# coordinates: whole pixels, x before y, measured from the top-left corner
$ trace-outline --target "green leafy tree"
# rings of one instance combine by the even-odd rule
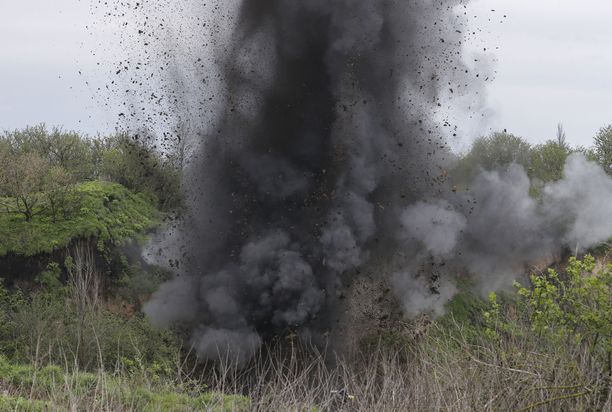
[[[563,171],[567,157],[572,151],[570,147],[565,144],[558,141],[550,140],[545,143],[535,146],[531,152],[531,161],[528,170],[530,178],[539,180],[541,182],[546,182],[555,181],[561,179],[563,175]]]
[[[180,191],[180,176],[188,151],[182,138],[177,147],[168,149],[167,155],[157,151],[154,146],[138,140],[127,134],[120,134],[106,138],[91,139],[74,132],[66,132],[59,128],[47,129],[46,125],[40,125],[6,133],[0,136],[0,159],[3,163],[0,191],[0,196],[12,197],[16,196],[28,222],[33,215],[34,209],[43,204],[40,199],[46,199],[45,203],[54,221],[62,214],[66,216],[79,205],[72,189],[75,183],[91,180],[103,179],[122,184],[132,191],[144,194],[156,203],[161,210],[170,210],[178,208],[183,200]],[[44,182],[34,185],[33,176],[44,175]],[[29,171],[26,162],[21,161],[27,157],[34,159]],[[36,187],[29,191],[25,186]],[[16,209],[14,204],[10,211]],[[23,180],[24,175],[29,179]]]
[[[65,218],[69,217],[71,211],[78,209],[79,203],[78,194],[74,187],[75,180],[73,176],[60,166],[54,166],[49,169],[45,179],[45,195],[49,211],[54,222],[56,222],[60,214]]]
[[[11,132],[5,132],[0,140],[9,148],[11,154],[15,156],[22,154],[35,152],[44,157],[44,153],[41,154],[42,150],[40,143],[47,135],[46,127],[43,125],[37,125],[39,126],[28,127],[22,130],[15,130]]]
[[[99,173],[100,161],[99,151],[100,147],[96,140],[90,139],[72,131],[64,131],[60,128],[47,129],[45,124],[5,133],[0,140],[10,151],[14,155],[29,153],[35,153],[47,161],[52,166],[58,166],[64,169],[80,181],[95,179]]]
[[[37,214],[45,210],[41,205],[46,184],[46,178],[50,168],[48,162],[35,153],[26,153],[15,156],[5,154],[0,160],[0,192],[5,197],[0,201],[6,212],[13,213],[22,214],[28,222]]]
[[[120,134],[109,139],[107,148],[103,154],[102,167],[103,174],[107,179],[120,184],[136,192],[143,193],[157,203],[159,208],[163,210],[169,210],[180,206],[181,201],[180,184],[180,172],[172,161],[161,156],[152,148],[146,144],[132,138],[125,134]]]
[[[50,164],[63,168],[80,181],[92,179],[96,176],[97,172],[96,168],[97,164],[94,158],[94,145],[90,139],[83,137],[75,132],[64,132],[60,129],[54,128],[40,143],[41,148],[47,155]]]
[[[471,149],[459,162],[455,172],[460,176],[464,176],[468,179],[477,173],[480,169],[489,170],[503,169],[514,163],[527,168],[530,161],[531,151],[531,145],[522,138],[506,132],[497,132],[487,136],[476,139]]]
[[[601,128],[596,135],[594,141],[594,150],[597,161],[601,164],[604,169],[608,174],[612,174],[612,125],[608,125],[608,126]]]

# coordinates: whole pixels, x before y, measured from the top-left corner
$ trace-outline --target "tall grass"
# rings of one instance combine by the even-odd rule
[[[496,342],[486,339],[476,344],[461,334],[461,325],[455,324],[454,330],[444,330],[434,323],[420,342],[409,346],[389,348],[379,346],[372,351],[358,353],[342,358],[299,345],[291,346],[288,353],[285,345],[270,348],[245,370],[238,370],[229,365],[220,368],[210,386],[222,392],[243,393],[250,397],[252,410],[261,411],[572,411],[612,411],[610,376],[603,365],[593,363],[588,349],[579,346],[562,348],[542,346],[542,342],[527,336],[523,339],[512,339]]]
[[[340,359],[306,346],[294,345],[287,348],[286,344],[270,347],[246,368],[238,369],[230,363],[192,371],[183,369],[185,364],[177,360],[174,376],[165,375],[162,379],[149,369],[130,370],[129,365],[122,365],[115,370],[100,369],[95,372],[83,372],[68,363],[62,368],[31,365],[24,367],[13,366],[9,372],[0,364],[3,376],[1,390],[13,399],[22,399],[43,407],[23,410],[136,411],[143,410],[189,411],[193,410],[318,411],[611,411],[612,407],[609,376],[604,375],[599,365],[593,365],[584,349],[576,352],[543,348],[529,340],[505,342],[500,346],[470,344],[455,335],[451,336],[445,331],[433,330],[416,347],[406,352],[380,347],[373,352],[355,354],[352,358]]]

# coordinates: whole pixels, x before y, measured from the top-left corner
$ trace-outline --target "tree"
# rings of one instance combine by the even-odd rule
[[[3,196],[8,196],[0,201],[6,212],[22,214],[26,221],[30,221],[37,214],[45,209],[39,207],[42,199],[49,167],[48,162],[35,153],[26,153],[15,156],[8,155],[5,153],[0,160],[1,165],[0,172],[0,191]]]
[[[563,127],[562,123],[558,123],[557,128],[557,132],[556,136],[557,142],[559,146],[567,146],[566,139],[566,134]]]
[[[27,153],[36,152],[42,157],[45,157],[43,150],[40,146],[40,142],[44,139],[47,133],[44,124],[32,127],[28,127],[22,130],[17,130],[10,132],[5,132],[2,137],[2,141],[10,150],[11,154],[15,156]]]
[[[479,165],[488,170],[505,167],[513,163],[521,165],[525,167],[529,164],[530,156],[530,144],[520,137],[504,132],[497,132],[486,138],[478,139],[474,144],[471,153]]]
[[[78,200],[75,196],[74,183],[103,178],[122,184],[133,191],[143,193],[155,201],[160,209],[167,210],[178,208],[183,200],[180,191],[180,175],[189,150],[181,139],[175,151],[165,155],[157,151],[155,147],[127,134],[120,134],[104,139],[92,139],[82,136],[75,132],[66,132],[58,128],[49,130],[43,125],[22,129],[0,135],[0,158],[2,162],[2,184],[0,195],[14,198],[10,202],[5,199],[2,204],[12,211],[16,211],[15,196],[19,191],[19,210],[25,209],[29,221],[35,209],[41,206],[40,199],[44,198],[46,207],[55,221],[62,212],[65,218],[71,209],[78,206]],[[35,190],[18,189],[27,183],[20,179],[28,173],[31,177],[37,174],[40,167],[44,182]],[[28,157],[35,160],[30,169],[26,168],[23,158]]]
[[[468,179],[474,176],[481,169],[490,171],[505,168],[511,164],[515,163],[527,168],[530,162],[531,150],[531,145],[522,138],[505,132],[496,132],[488,136],[478,138],[474,142],[470,151],[460,160],[455,173]]]
[[[536,146],[532,149],[530,166],[528,172],[530,178],[539,180],[541,182],[546,182],[555,181],[561,179],[567,156],[571,153],[571,149],[566,145],[553,140],[550,140],[545,143]]]
[[[27,153],[36,153],[42,158],[47,160],[51,166],[60,166],[80,181],[94,179],[99,171],[100,162],[97,153],[98,145],[95,140],[84,137],[75,132],[67,132],[59,128],[53,128],[49,131],[44,124],[33,127],[29,127],[4,134],[0,140],[10,147],[11,154],[16,155]]]
[[[64,218],[68,218],[69,212],[77,207],[79,203],[74,189],[75,178],[61,166],[54,166],[49,168],[48,172],[45,178],[45,195],[47,203],[53,222],[57,221],[58,216],[61,212]]]
[[[600,129],[594,138],[595,154],[597,160],[608,174],[612,174],[612,125],[609,125]]]
[[[180,172],[172,161],[159,155],[155,150],[146,144],[132,138],[124,133],[109,138],[107,150],[104,152],[102,169],[105,178],[121,184],[129,189],[146,195],[156,202],[160,210],[169,210],[179,207],[182,201],[180,190]]]
[[[94,178],[96,166],[93,155],[93,145],[90,139],[81,136],[75,132],[65,132],[55,127],[51,132],[47,134],[46,138],[40,142],[41,149],[46,153],[49,161],[52,165],[61,167],[80,181]]]

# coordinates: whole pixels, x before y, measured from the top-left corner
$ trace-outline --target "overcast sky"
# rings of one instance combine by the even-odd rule
[[[486,42],[496,55],[496,80],[488,86],[488,106],[490,114],[484,123],[473,135],[495,129],[506,129],[536,144],[554,136],[557,122],[563,122],[571,144],[589,145],[593,136],[601,126],[612,122],[612,0],[480,0],[473,3],[470,9],[476,26],[483,29]],[[104,62],[111,62],[119,53],[112,27],[100,23],[98,18],[91,13],[88,0],[0,0],[0,130],[19,128],[43,122],[93,134],[112,131],[116,113],[102,108],[97,87],[103,87]]]

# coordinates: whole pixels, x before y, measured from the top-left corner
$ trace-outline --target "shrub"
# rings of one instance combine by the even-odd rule
[[[611,264],[597,272],[595,270],[595,259],[590,255],[581,260],[571,257],[564,277],[551,268],[544,274],[531,276],[531,288],[517,285],[517,292],[521,299],[522,307],[528,316],[532,331],[555,342],[573,341],[588,348],[590,353],[610,370],[609,358],[612,353],[612,268]]]

